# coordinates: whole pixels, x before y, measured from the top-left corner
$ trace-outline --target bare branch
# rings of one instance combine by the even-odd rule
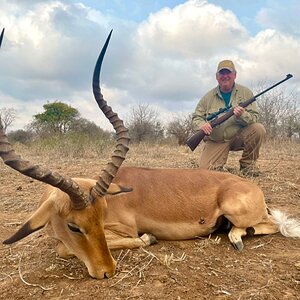
[[[16,118],[16,110],[13,108],[5,108],[5,107],[0,109],[0,120],[2,121],[4,132],[6,133],[8,126],[10,126]]]

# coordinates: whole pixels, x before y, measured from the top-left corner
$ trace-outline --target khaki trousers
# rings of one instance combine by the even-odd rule
[[[219,143],[215,142],[209,140],[205,142],[204,148],[201,154],[200,159],[199,167],[207,169],[222,167],[226,164],[228,157],[229,151],[243,151],[241,159],[239,161],[241,167],[246,167],[255,165],[255,163],[259,156],[259,150],[266,135],[266,131],[263,125],[259,123],[255,123],[241,129],[236,135],[233,139],[228,142],[223,142]]]

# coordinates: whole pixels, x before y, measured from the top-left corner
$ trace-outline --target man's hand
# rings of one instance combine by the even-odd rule
[[[240,117],[245,111],[245,108],[244,108],[240,106],[237,106],[235,107],[233,112],[236,117]]]
[[[213,129],[212,128],[210,123],[209,122],[205,123],[204,125],[202,125],[200,129],[207,135],[210,135],[211,134]]]

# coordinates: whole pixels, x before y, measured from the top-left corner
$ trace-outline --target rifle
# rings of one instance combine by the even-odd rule
[[[229,111],[232,107],[231,103],[229,106],[224,108],[220,108],[218,111],[211,114],[205,119],[208,121],[210,121],[217,117],[219,114]]]
[[[227,120],[234,115],[233,110],[234,112],[234,108],[230,108],[225,114],[218,118],[218,114],[222,113],[222,112],[228,110],[226,109],[222,109],[217,112],[213,114],[214,116],[209,120],[214,119],[210,122],[209,122],[212,128],[213,128],[221,124]],[[193,152],[195,149],[202,140],[206,135],[203,130],[200,129],[199,131],[192,135],[187,139],[186,143]],[[240,106],[244,108],[248,106],[253,102],[257,100],[255,99],[267,92],[280,84],[293,77],[293,75],[289,74],[287,74],[285,79],[284,79],[280,81],[263,91],[259,93],[253,97],[243,102],[239,103],[239,107]]]

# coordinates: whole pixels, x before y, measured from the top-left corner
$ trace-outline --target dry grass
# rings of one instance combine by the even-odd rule
[[[96,281],[89,278],[86,269],[82,263],[76,259],[67,260],[59,259],[54,250],[55,242],[47,237],[45,231],[40,231],[10,247],[1,246],[0,287],[2,291],[1,299],[26,299],[30,298],[67,299],[96,299],[172,299],[297,299],[300,289],[300,245],[298,240],[288,240],[278,235],[251,238],[245,240],[245,249],[242,254],[235,252],[230,246],[226,235],[213,235],[207,238],[201,238],[191,241],[169,242],[161,241],[156,245],[143,249],[117,251],[112,254],[118,262],[117,275],[107,281]],[[258,164],[263,176],[249,179],[256,181],[264,190],[268,204],[275,208],[279,207],[299,218],[300,184],[300,144],[283,141],[277,142],[268,141],[263,146]],[[39,194],[44,184],[32,180],[12,171],[1,163],[0,186],[0,195],[1,239],[5,238],[17,229],[20,225],[34,210],[39,200]],[[24,158],[70,176],[94,176],[103,168],[114,146],[108,145],[95,149],[89,144],[84,146],[80,152],[82,156],[74,155],[75,149],[70,148],[61,155],[61,150],[45,148],[31,148],[16,144],[16,149]],[[197,168],[200,149],[193,152],[182,146],[139,144],[131,147],[124,165],[146,167]],[[238,172],[238,160],[241,153],[231,153],[227,165]]]

